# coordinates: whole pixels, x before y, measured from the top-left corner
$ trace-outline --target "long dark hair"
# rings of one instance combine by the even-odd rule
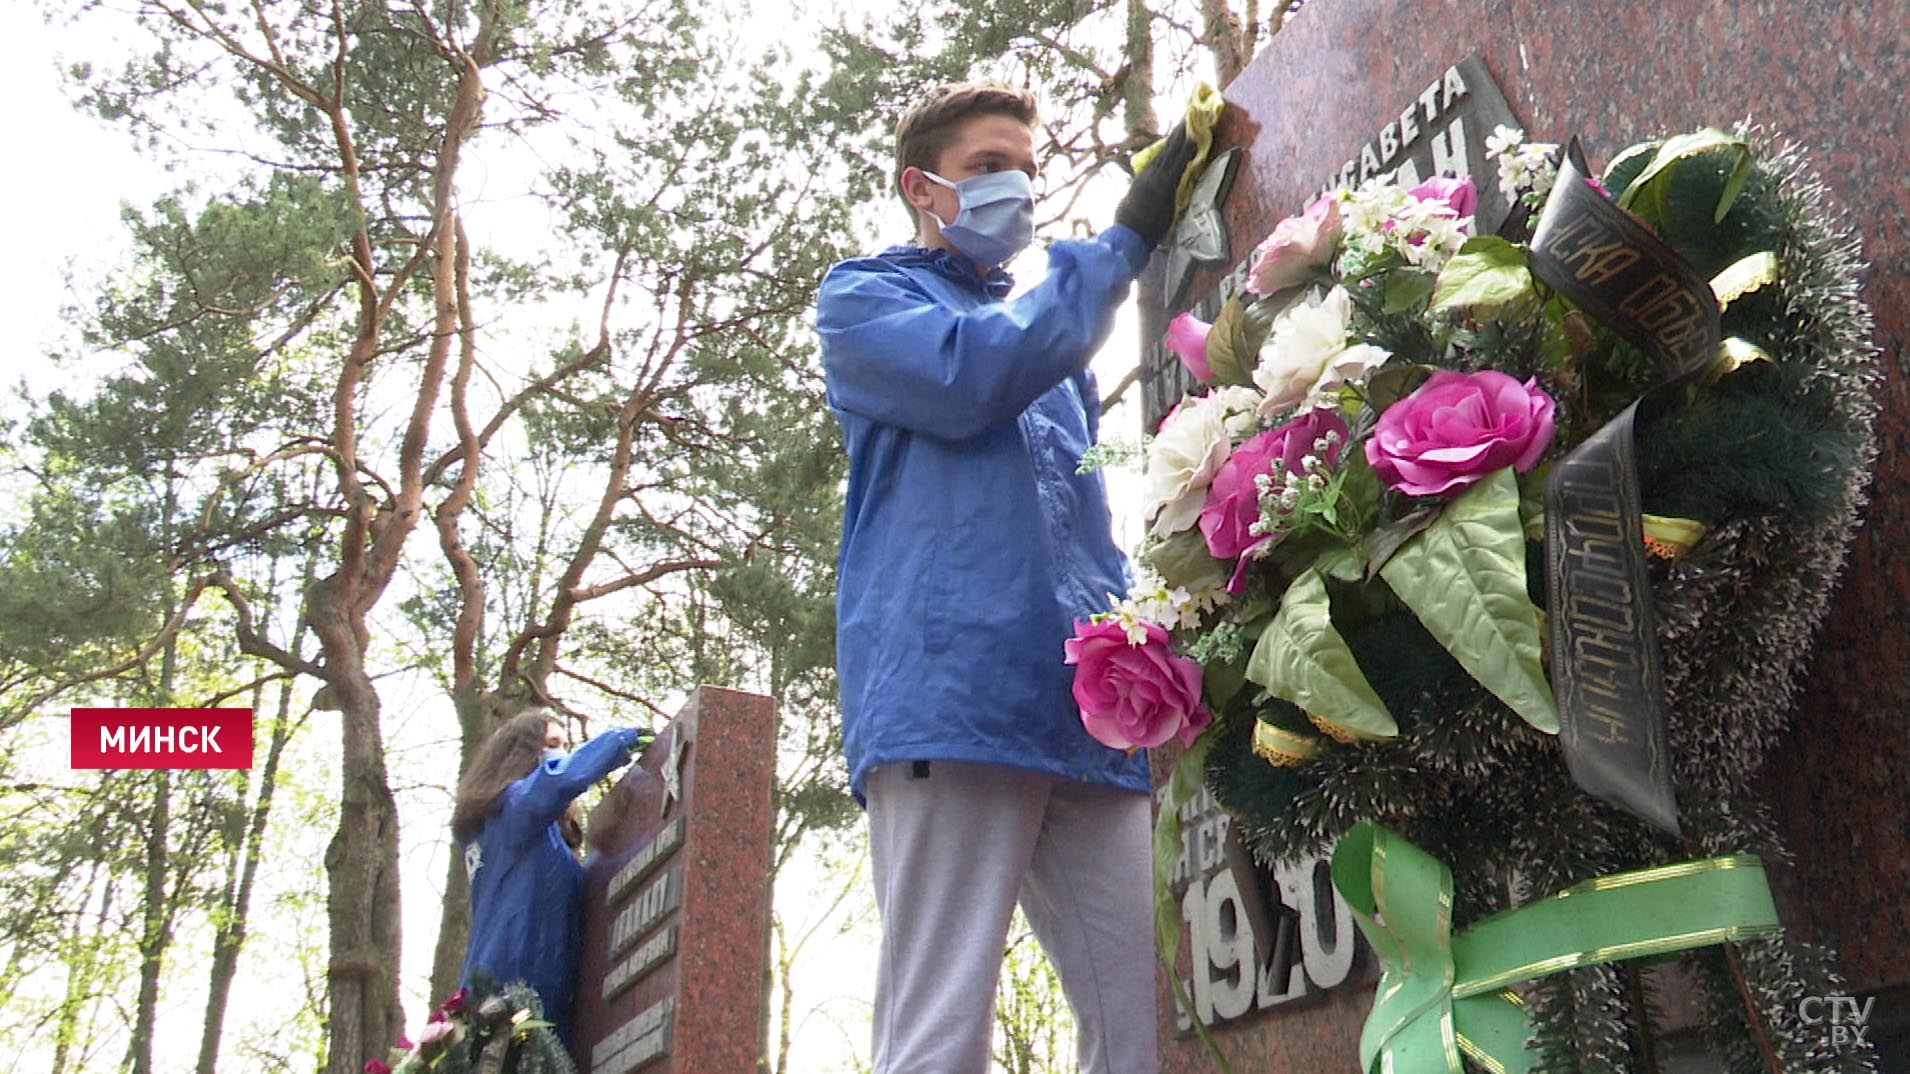
[[[520,713],[504,723],[480,746],[458,784],[451,823],[454,839],[463,844],[475,839],[484,826],[494,801],[507,787],[531,773],[542,760],[547,725],[562,722],[548,709],[537,708]],[[582,843],[581,806],[573,799],[559,823],[566,841],[575,848]]]

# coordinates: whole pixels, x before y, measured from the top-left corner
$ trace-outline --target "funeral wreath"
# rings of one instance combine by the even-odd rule
[[[1115,748],[1182,746],[1163,819],[1204,779],[1263,861],[1339,850],[1334,876],[1376,950],[1401,945],[1386,929],[1446,903],[1445,926],[1497,930],[1493,944],[1559,970],[1593,965],[1530,997],[1531,1012],[1501,995],[1531,965],[1503,965],[1437,1004],[1369,1022],[1366,1063],[1464,1052],[1523,1070],[1527,1012],[1538,1051],[1630,1067],[1638,1033],[1587,1013],[1636,991],[1620,970],[1547,941],[1544,897],[1629,869],[1646,904],[1608,908],[1617,926],[1654,919],[1729,950],[1685,954],[1712,991],[1721,1049],[1814,1069],[1827,1060],[1781,1032],[1785,997],[1816,971],[1782,946],[1755,852],[1774,843],[1747,783],[1776,746],[1810,640],[1844,557],[1874,453],[1876,354],[1858,287],[1856,242],[1829,210],[1799,151],[1752,129],[1699,131],[1630,146],[1595,173],[1582,154],[1502,127],[1488,143],[1512,217],[1488,234],[1475,226],[1473,180],[1449,175],[1406,186],[1382,180],[1324,195],[1272,229],[1211,325],[1183,313],[1165,339],[1200,384],[1163,421],[1146,448],[1147,539],[1137,556],[1137,583],[1110,613],[1080,624],[1066,649],[1086,730]],[[1634,955],[1684,950],[1661,935],[1626,935]],[[1459,1051],[1440,1037],[1438,1011],[1457,1016]],[[1670,911],[1702,902],[1719,912],[1698,922]],[[1694,872],[1720,877],[1701,891],[1680,887]]]

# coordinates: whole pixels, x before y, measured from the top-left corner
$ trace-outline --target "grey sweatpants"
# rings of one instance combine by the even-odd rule
[[[1082,1074],[1153,1074],[1157,1071],[1155,950],[1151,917],[1149,796],[1007,767],[935,760],[923,776],[908,762],[872,770],[865,784],[874,880],[883,933],[874,1009],[874,1074],[983,1074],[989,1067],[995,988],[1016,899],[1056,969],[1076,1018]]]

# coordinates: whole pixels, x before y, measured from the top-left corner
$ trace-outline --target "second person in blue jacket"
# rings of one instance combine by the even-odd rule
[[[581,942],[581,907],[586,873],[577,855],[584,834],[576,798],[589,787],[625,764],[653,736],[635,728],[612,729],[591,739],[574,752],[566,752],[564,726],[547,710],[535,709],[511,718],[480,746],[459,783],[452,821],[453,834],[461,846],[470,886],[471,925],[462,977],[467,988],[478,973],[501,985],[520,980],[534,988],[560,1039],[571,1046],[571,1010]]]

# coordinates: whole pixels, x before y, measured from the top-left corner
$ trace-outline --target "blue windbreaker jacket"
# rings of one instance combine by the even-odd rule
[[[1045,281],[1009,302],[1010,279],[998,269],[983,277],[968,260],[943,251],[904,246],[835,265],[820,286],[818,323],[829,404],[843,431],[850,467],[839,567],[837,651],[845,749],[858,801],[868,772],[881,764],[919,760],[958,760],[1008,765],[1140,792],[1148,787],[1146,755],[1110,749],[1090,739],[1080,724],[1063,647],[1076,621],[1106,609],[1129,585],[1127,559],[1114,543],[1104,483],[1098,473],[1077,474],[1078,462],[1097,435],[1099,398],[1087,363],[1111,330],[1113,314],[1148,255],[1137,235],[1118,225],[1093,239],[1054,243]]]
[[[572,800],[586,788],[628,762],[639,741],[640,731],[624,728],[600,734],[566,757],[548,760],[499,794],[478,836],[464,847],[472,916],[462,982],[468,987],[475,972],[482,971],[501,984],[522,979],[536,990],[561,1039],[570,1044],[571,1011],[581,938],[581,906],[586,873],[556,823]]]

